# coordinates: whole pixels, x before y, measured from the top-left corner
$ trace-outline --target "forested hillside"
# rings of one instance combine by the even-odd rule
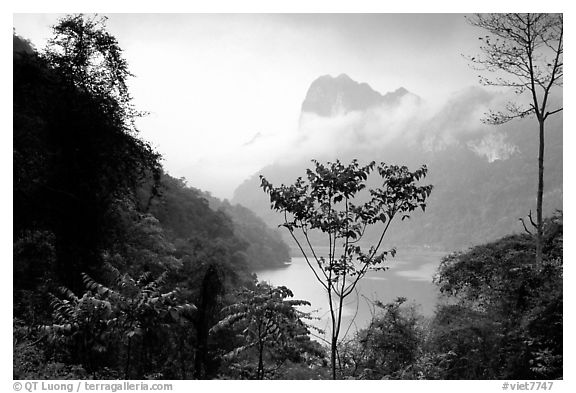
[[[232,338],[246,323],[238,323],[210,332],[226,315],[226,307],[242,301],[237,293],[266,294],[271,288],[257,285],[252,269],[287,262],[287,247],[262,222],[245,209],[208,198],[221,208],[211,209],[206,195],[163,172],[159,153],[138,136],[133,119],[140,114],[133,108],[125,81],[130,75],[116,40],[103,29],[103,21],[75,16],[65,18],[58,27],[46,53],[38,54],[26,40],[14,35],[14,378],[70,378],[205,378],[217,375],[225,354],[235,349],[245,340]],[[293,312],[284,317],[305,340],[267,344],[276,348],[305,348],[309,340],[299,314]],[[305,349],[289,356],[297,363],[306,353]],[[69,38],[84,33],[84,42]],[[278,302],[292,295],[284,291]],[[293,308],[287,303],[287,314]]]
[[[235,236],[242,240],[247,244],[247,248],[245,252],[245,257],[250,267],[255,268],[260,268],[281,267],[290,261],[290,249],[282,238],[279,230],[273,230],[261,219],[253,212],[239,204],[232,205],[226,200],[222,201],[205,193],[204,195],[212,209],[223,212],[231,219],[233,223]]]

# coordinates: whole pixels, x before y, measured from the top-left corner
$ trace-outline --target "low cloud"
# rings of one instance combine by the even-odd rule
[[[455,145],[466,147],[489,161],[508,158],[517,152],[517,148],[509,143],[502,128],[484,124],[480,121],[491,108],[502,108],[509,99],[515,98],[508,94],[487,91],[481,88],[469,88],[452,94],[444,103],[432,102],[425,102],[410,94],[403,97],[397,106],[382,105],[365,111],[354,111],[332,117],[324,117],[311,113],[304,112],[301,116],[299,128],[290,144],[282,145],[282,150],[278,151],[277,162],[284,163],[296,162],[313,157],[334,158],[351,153],[359,155],[363,152],[394,146],[422,149],[426,151],[440,151]]]
[[[229,197],[239,184],[265,166],[270,164],[291,165],[314,158],[331,160],[349,155],[362,157],[362,153],[399,145],[403,149],[421,149],[425,151],[441,151],[451,146],[458,145],[468,149],[491,162],[498,159],[506,159],[518,152],[518,148],[509,142],[503,128],[483,124],[481,120],[490,108],[503,108],[507,101],[518,98],[511,94],[499,93],[475,87],[454,93],[444,102],[426,102],[413,95],[408,94],[395,106],[382,105],[363,111],[354,111],[331,117],[324,117],[308,112],[302,112],[298,128],[290,133],[276,133],[259,132],[238,147],[220,151],[218,155],[203,159],[186,168],[185,172],[190,183],[212,191],[216,196]]]
[[[414,132],[421,127],[423,115],[427,110],[415,95],[406,95],[400,101],[398,105],[392,106],[384,105],[371,108],[365,111],[353,111],[333,117],[324,117],[311,113],[304,112],[301,116],[300,125],[293,150],[278,158],[282,161],[299,160],[309,157],[336,157],[349,152],[360,152],[372,149],[376,146],[384,147],[400,139],[404,141],[412,139]]]

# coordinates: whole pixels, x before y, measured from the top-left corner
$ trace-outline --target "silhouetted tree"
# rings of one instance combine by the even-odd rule
[[[411,173],[406,166],[387,165],[383,163],[376,168],[383,182],[379,188],[369,190],[369,198],[367,202],[356,205],[356,197],[364,188],[369,175],[375,166],[375,161],[361,167],[355,159],[347,167],[338,161],[324,165],[316,161],[314,170],[307,169],[307,182],[298,177],[294,185],[275,187],[261,175],[262,189],[270,195],[272,208],[284,214],[284,224],[297,244],[314,275],[328,295],[332,329],[331,334],[331,349],[332,377],[336,380],[336,354],[342,319],[344,299],[354,291],[358,283],[367,272],[387,269],[383,264],[388,255],[395,256],[395,249],[379,251],[388,228],[395,217],[408,218],[410,213],[419,207],[425,211],[425,202],[432,190],[432,185],[418,186],[417,182],[428,174],[426,165]],[[383,223],[378,243],[365,250],[360,243],[367,227]],[[319,255],[310,241],[310,231],[318,231],[328,236],[328,257]],[[303,240],[297,240],[296,230],[303,236]]]

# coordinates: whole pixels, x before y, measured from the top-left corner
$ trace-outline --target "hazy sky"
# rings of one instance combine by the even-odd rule
[[[320,75],[345,73],[358,82],[365,82],[382,94],[402,86],[430,102],[442,102],[453,92],[477,84],[476,72],[470,69],[461,55],[476,53],[479,31],[467,24],[462,14],[108,14],[108,30],[116,36],[136,77],[131,82],[132,94],[138,109],[149,111],[150,115],[138,122],[142,137],[150,142],[163,154],[165,167],[172,176],[187,178],[190,185],[209,191],[219,197],[231,197],[236,186],[263,166],[272,162],[285,141],[297,132],[301,104],[311,82]],[[58,16],[54,14],[14,14],[15,33],[31,40],[38,49],[42,49]],[[268,148],[255,151],[244,147],[258,132],[272,141]]]

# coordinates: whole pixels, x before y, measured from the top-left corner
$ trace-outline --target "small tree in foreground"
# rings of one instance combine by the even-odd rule
[[[293,185],[275,187],[261,175],[261,188],[270,195],[271,208],[284,214],[284,224],[299,248],[318,282],[322,285],[328,295],[331,320],[331,356],[332,378],[336,380],[336,353],[342,318],[344,299],[354,291],[359,281],[369,271],[386,270],[384,263],[388,255],[395,256],[395,249],[381,250],[383,239],[394,217],[409,218],[409,213],[420,207],[424,212],[425,202],[432,189],[432,185],[418,186],[417,182],[428,174],[426,165],[411,173],[406,166],[380,164],[376,169],[381,178],[381,186],[375,189],[369,189],[365,203],[357,201],[360,192],[365,189],[368,177],[375,167],[375,161],[363,167],[355,159],[347,167],[338,161],[324,165],[314,160],[315,170],[307,169],[307,181],[299,177]],[[367,248],[360,243],[368,227],[382,225],[378,243]],[[327,239],[329,255],[319,255],[310,239],[311,233],[320,231]],[[300,240],[296,235],[296,231],[301,235]]]
[[[298,358],[305,352],[315,353],[315,348],[309,337],[309,326],[302,319],[310,319],[309,315],[295,308],[311,304],[307,301],[287,299],[293,297],[293,293],[286,287],[274,287],[264,283],[259,283],[254,290],[246,289],[238,293],[238,302],[224,308],[224,312],[229,315],[211,329],[211,333],[216,333],[224,329],[235,328],[242,331],[241,338],[244,344],[237,347],[232,351],[224,355],[224,359],[234,361],[234,367],[244,372],[255,374],[255,379],[264,379],[266,374],[278,370],[286,360]],[[257,368],[242,366],[241,355],[250,355],[251,351],[258,358]],[[266,358],[276,366],[270,369],[265,368]]]

